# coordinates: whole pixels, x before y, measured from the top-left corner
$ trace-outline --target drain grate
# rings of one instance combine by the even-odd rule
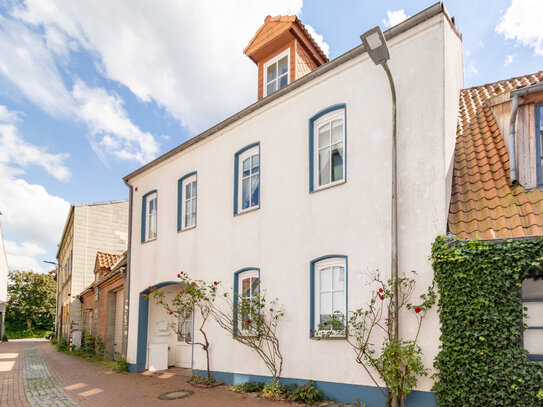
[[[194,392],[189,390],[175,390],[177,391],[173,391],[165,393],[164,393],[158,396],[158,399],[163,400],[174,400],[186,398],[194,394]]]

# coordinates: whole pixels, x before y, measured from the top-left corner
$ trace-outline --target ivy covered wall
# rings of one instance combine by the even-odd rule
[[[435,276],[439,291],[439,310],[441,326],[441,349],[434,364],[438,370],[434,389],[440,407],[520,406],[518,407],[543,406],[543,364],[529,361],[522,345],[523,310],[521,292],[521,282],[528,276],[543,277],[543,239],[531,240],[475,241],[451,241],[439,236],[433,245],[432,254]]]

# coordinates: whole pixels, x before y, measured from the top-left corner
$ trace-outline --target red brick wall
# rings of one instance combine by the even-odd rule
[[[83,324],[82,329],[88,333],[89,315],[91,311],[94,315],[94,310],[98,308],[98,318],[96,322],[93,315],[93,323],[92,334],[95,338],[100,337],[104,343],[106,338],[107,316],[108,311],[107,306],[107,301],[108,293],[117,290],[122,287],[123,291],[123,301],[126,297],[126,287],[124,283],[125,281],[120,273],[98,285],[99,295],[98,302],[95,299],[94,289],[86,293],[82,297],[83,301],[82,308],[82,318]],[[124,325],[125,313],[124,300],[123,303],[123,312],[122,316],[123,324],[122,330],[123,336],[122,352],[124,353],[125,348],[124,339]],[[114,312],[114,309],[109,311]]]

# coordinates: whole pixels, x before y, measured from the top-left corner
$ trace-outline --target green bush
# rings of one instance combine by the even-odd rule
[[[81,353],[89,356],[93,356],[96,354],[95,341],[94,337],[92,335],[85,331],[83,331],[82,334],[80,352],[81,350]]]
[[[104,355],[104,345],[103,341],[101,337],[97,337],[96,340],[95,354],[99,359],[103,359]]]
[[[7,329],[6,332],[7,337],[11,339],[35,338],[44,338],[47,334],[52,333],[50,330],[35,329],[37,330],[32,329],[28,330],[29,329],[13,330]]]
[[[523,308],[520,288],[523,280],[527,277],[543,278],[543,239],[533,240],[489,242],[451,242],[439,237],[432,247],[433,265],[440,295],[438,303],[441,326],[441,349],[435,361],[435,367],[439,370],[436,376],[437,380],[433,388],[440,407],[480,407],[501,407],[518,406],[529,407],[542,405],[543,366],[529,361],[522,344]]]
[[[58,342],[56,337],[54,335],[50,340],[51,344],[56,345],[57,343]]]
[[[289,399],[294,401],[299,402],[310,405],[315,403],[322,398],[322,390],[316,389],[314,380],[309,380],[306,384],[302,385],[298,385],[291,391],[289,395]]]
[[[57,344],[57,350],[61,352],[65,352],[69,350],[69,346],[67,341],[65,338],[61,338],[59,342]]]
[[[235,385],[231,386],[231,389],[238,392],[244,392],[251,393],[255,392],[257,393],[261,392],[264,389],[265,383],[261,382],[245,382],[239,385]]]
[[[128,364],[126,359],[121,356],[117,356],[114,358],[113,369],[116,373],[123,373],[127,372],[128,368]]]

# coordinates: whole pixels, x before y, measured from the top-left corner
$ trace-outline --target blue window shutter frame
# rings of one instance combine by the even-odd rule
[[[239,213],[238,202],[238,198],[239,190],[238,186],[239,182],[239,158],[241,154],[250,149],[258,146],[259,154],[259,163],[260,167],[259,178],[259,185],[260,190],[259,195],[261,192],[261,180],[262,162],[262,158],[260,152],[260,142],[255,142],[244,147],[235,153],[234,168],[234,191],[233,214],[235,215]],[[261,196],[259,196],[259,208],[261,205]]]
[[[313,192],[315,188],[314,181],[314,143],[315,141],[314,136],[314,124],[316,120],[325,115],[334,111],[342,109],[345,117],[344,124],[345,139],[344,146],[344,154],[345,182],[347,182],[347,120],[346,103],[336,104],[328,107],[320,111],[314,115],[309,119],[309,192]]]
[[[249,271],[258,271],[259,287],[261,283],[260,274],[260,269],[256,267],[247,267],[241,269],[234,272],[233,291],[233,320],[234,324],[233,329],[234,336],[237,336],[238,318],[237,319],[238,314],[237,311],[239,292],[239,275],[244,272]]]
[[[178,192],[177,215],[177,230],[178,232],[182,230],[182,216],[183,216],[182,212],[183,194],[183,184],[184,180],[195,175],[196,177],[197,192],[199,190],[197,172],[196,170],[185,175],[178,180]],[[195,227],[197,224],[198,212],[197,208],[196,209],[196,216]],[[198,203],[198,196],[196,198],[196,207],[197,207]]]
[[[346,328],[348,324],[348,312],[349,314],[348,305],[348,256],[344,255],[338,255],[334,254],[332,255],[327,255],[319,257],[310,261],[310,274],[309,278],[310,286],[310,325],[309,338],[313,338],[316,329],[315,318],[315,288],[316,290],[315,281],[315,265],[319,262],[323,260],[330,259],[345,259],[345,289],[346,313],[345,317],[346,319],[345,324]]]
[[[146,240],[145,239],[146,217],[146,200],[149,195],[157,192],[156,188],[155,190],[150,191],[143,195],[142,198],[142,206],[141,233],[141,241],[143,244]],[[157,205],[158,203],[158,193],[157,195]]]
[[[541,115],[541,111],[543,108],[543,103],[535,104],[535,131],[536,143],[537,155],[536,153],[537,159],[536,165],[537,167],[537,185],[542,188],[543,185],[543,174],[541,161],[543,157],[540,132]]]

